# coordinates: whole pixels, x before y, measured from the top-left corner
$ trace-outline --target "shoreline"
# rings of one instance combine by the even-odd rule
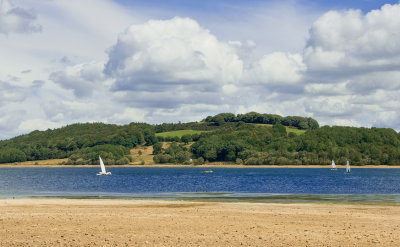
[[[111,201],[146,201],[150,202],[154,201],[169,202],[189,202],[220,203],[260,203],[273,204],[277,203],[282,204],[335,204],[358,205],[381,205],[400,206],[400,197],[395,194],[308,194],[278,193],[233,193],[198,191],[196,192],[183,192],[147,194],[123,194],[113,195],[111,194],[89,195],[18,195],[0,196],[0,200],[37,200],[41,201],[48,200],[61,200],[94,201],[98,200],[102,201],[106,200]]]
[[[6,198],[0,197],[0,209],[5,206],[38,205],[94,205],[105,205],[109,206],[118,205],[128,205],[157,204],[155,205],[170,204],[176,205],[183,204],[208,204],[212,205],[217,204],[230,205],[228,204],[264,205],[277,205],[281,206],[300,205],[339,206],[343,205],[351,207],[364,206],[394,207],[400,209],[400,203],[382,202],[348,202],[326,201],[303,201],[283,202],[269,201],[271,202],[259,201],[240,201],[196,200],[180,200],[179,198],[176,200],[161,200],[154,198],[149,198],[143,197],[143,199],[139,198],[126,199],[119,197],[103,197],[83,197],[79,196],[77,197],[69,196],[65,197],[40,196],[36,197],[24,197]]]
[[[131,164],[126,165],[105,165],[110,168],[121,167],[187,167],[210,168],[325,168],[330,169],[332,165],[247,165],[225,164],[215,164],[193,165],[171,164],[151,164],[145,165]],[[5,167],[9,168],[16,167],[61,167],[100,167],[97,165],[68,165],[46,164],[41,164],[37,165],[31,164],[0,164],[0,168]],[[355,165],[351,166],[352,169],[367,168],[391,168],[400,169],[400,165],[370,165],[356,166]],[[347,165],[336,165],[338,169],[345,169]]]
[[[400,220],[400,206],[333,203],[267,203],[168,201],[138,200],[74,199],[25,199],[0,199],[0,209],[2,213],[0,217],[0,246],[7,246],[147,246],[279,246],[397,246],[400,241],[400,235],[397,234]]]

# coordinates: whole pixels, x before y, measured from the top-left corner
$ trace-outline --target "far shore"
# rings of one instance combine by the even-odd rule
[[[141,165],[137,164],[117,165],[106,165],[106,167],[112,167],[110,168],[117,167],[187,167],[210,168],[325,168],[329,169],[332,167],[329,165],[245,165],[217,163],[209,163],[211,164],[195,165],[171,164],[149,164]],[[0,168],[3,167],[98,167],[98,165],[69,165],[47,164],[36,164],[38,165],[27,163],[29,164],[11,164],[0,164]],[[393,168],[400,169],[400,165],[368,165],[358,166],[354,165],[350,167],[355,169],[364,168]],[[344,165],[337,165],[337,169],[344,169],[347,167]]]

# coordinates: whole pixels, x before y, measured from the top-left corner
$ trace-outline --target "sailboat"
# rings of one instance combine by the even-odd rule
[[[337,170],[336,165],[333,159],[332,161],[332,165],[331,170]]]
[[[350,173],[351,169],[350,168],[349,161],[347,161],[346,168],[346,173]]]
[[[111,172],[107,171],[106,172],[105,166],[100,156],[99,155],[99,160],[100,164],[101,172],[100,172],[95,175],[111,175]]]

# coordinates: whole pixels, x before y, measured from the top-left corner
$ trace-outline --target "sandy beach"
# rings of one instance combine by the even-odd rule
[[[139,200],[63,199],[0,199],[0,246],[387,246],[399,246],[400,242],[400,205],[368,204],[306,203],[287,204],[283,203],[251,203],[164,201]]]

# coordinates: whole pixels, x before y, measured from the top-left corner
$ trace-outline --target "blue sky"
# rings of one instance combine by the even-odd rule
[[[277,0],[217,0],[219,1],[211,0],[194,0],[190,1],[184,0],[168,0],[170,1],[156,0],[143,1],[137,0],[115,0],[115,2],[124,6],[131,8],[136,6],[150,8],[163,9],[176,14],[186,13],[194,14],[198,12],[207,12],[207,14],[215,15],[222,14],[233,14],[240,11],[242,9],[250,8],[262,5],[275,4],[287,2],[293,5],[302,6],[306,8],[322,11],[353,9],[360,9],[365,13],[374,9],[378,9],[385,4],[395,4],[399,2],[395,0],[390,1],[374,0],[296,0],[287,1]]]
[[[129,7],[137,5],[161,8],[178,9],[182,9],[186,10],[193,9],[204,11],[211,11],[215,8],[221,10],[225,5],[240,6],[245,6],[269,3],[274,2],[283,2],[276,0],[237,0],[194,0],[190,1],[184,0],[171,0],[167,1],[163,0],[150,0],[146,1],[134,0],[114,0],[118,3]],[[379,8],[384,4],[394,4],[398,1],[366,0],[296,0],[291,1],[291,3],[295,3],[303,5],[307,5],[325,10],[338,9],[347,9],[349,8],[360,9],[364,11],[368,11]]]
[[[353,1],[273,1],[205,0],[201,1],[165,0],[136,1],[118,0],[0,0],[0,139],[8,138],[38,129],[55,128],[78,122],[101,122],[121,124],[140,122],[156,123],[200,120],[207,116],[223,112],[242,113],[252,111],[267,113],[313,117],[322,125],[373,126],[400,129],[400,70],[400,1],[357,0]]]

